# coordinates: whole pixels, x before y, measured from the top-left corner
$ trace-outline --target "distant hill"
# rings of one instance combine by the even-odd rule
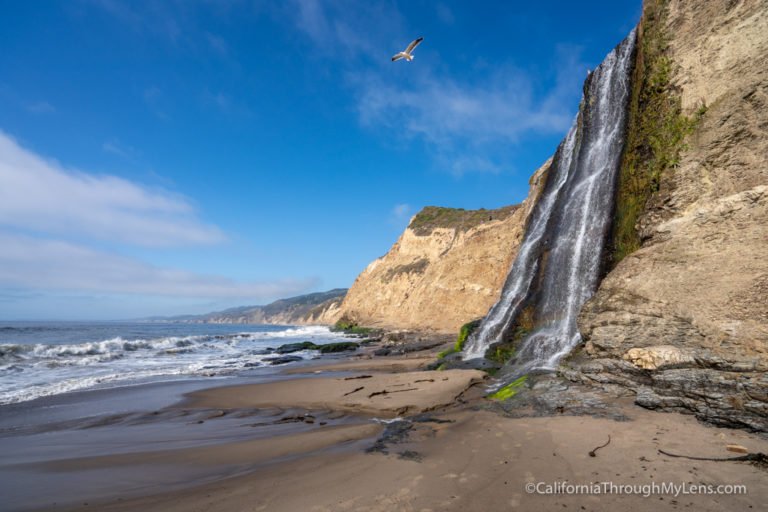
[[[170,317],[155,317],[147,320],[159,322],[196,323],[258,324],[333,324],[337,319],[340,306],[348,289],[334,289],[329,291],[307,294],[275,301],[266,305],[242,306],[200,315],[185,315]]]

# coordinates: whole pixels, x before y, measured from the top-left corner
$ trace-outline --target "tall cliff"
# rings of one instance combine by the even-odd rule
[[[358,277],[343,301],[339,316],[364,325],[455,332],[463,323],[483,316],[498,298],[508,271],[516,254],[528,217],[543,186],[550,160],[532,175],[528,197],[521,205],[492,210],[467,210],[427,207],[414,217],[405,231],[386,255],[373,261]]]
[[[768,431],[768,245],[768,3],[764,0],[645,0],[626,150],[622,166],[614,234],[614,267],[579,317],[579,328],[586,342],[583,357],[575,357],[564,373],[571,378],[610,388],[618,386],[635,392],[639,404],[653,408],[671,408],[688,411],[711,422]]]

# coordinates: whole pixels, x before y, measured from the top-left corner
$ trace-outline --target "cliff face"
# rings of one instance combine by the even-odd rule
[[[641,246],[620,261],[581,312],[579,324],[589,361],[575,360],[565,374],[572,378],[608,387],[618,385],[636,392],[639,405],[686,410],[715,423],[768,430],[768,271],[768,3],[763,0],[646,1],[641,39],[660,29],[669,45],[662,45],[669,81],[665,94],[678,102],[680,115],[692,120],[690,133],[681,141],[679,154],[655,180],[655,187],[633,225]],[[650,133],[647,152],[638,159],[659,157]],[[643,45],[637,59],[647,58],[648,45]],[[641,90],[639,110],[650,93]],[[619,197],[619,212],[627,205]],[[640,115],[629,121],[639,123]]]
[[[428,207],[414,217],[408,227],[386,255],[372,262],[358,277],[341,305],[340,317],[368,326],[456,332],[463,323],[483,316],[497,299],[522,237],[527,219],[543,185],[550,162],[546,162],[531,178],[529,197],[520,205],[494,210],[469,211],[443,208]]]

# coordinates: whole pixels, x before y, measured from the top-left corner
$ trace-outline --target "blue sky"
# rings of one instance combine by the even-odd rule
[[[280,297],[350,285],[367,263],[386,252],[415,212],[427,205],[491,209],[523,200],[529,176],[556,148],[577,110],[583,79],[632,28],[640,15],[640,1],[443,2],[251,1],[153,1],[85,0],[26,2],[0,1],[0,319],[117,319],[149,315],[204,312],[236,305],[264,303]],[[417,36],[425,37],[412,62],[390,62],[390,57]]]

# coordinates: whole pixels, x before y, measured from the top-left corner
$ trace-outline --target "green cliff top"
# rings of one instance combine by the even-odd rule
[[[450,208],[430,206],[425,207],[414,217],[409,226],[418,236],[428,236],[435,228],[452,228],[461,231],[465,231],[487,222],[502,220],[507,218],[521,206],[513,205],[491,210],[484,209],[474,210],[467,210],[459,208]]]

